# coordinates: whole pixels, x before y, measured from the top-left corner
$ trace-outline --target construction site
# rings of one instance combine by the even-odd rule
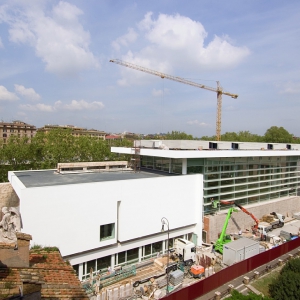
[[[25,230],[33,236],[33,242],[42,245],[57,244],[64,260],[70,262],[91,300],[157,299],[166,298],[173,299],[172,295],[186,293],[181,299],[196,299],[235,278],[277,258],[298,246],[300,201],[300,144],[294,144],[263,142],[259,143],[228,141],[221,141],[221,114],[222,94],[236,99],[238,95],[223,91],[219,83],[213,88],[118,60],[110,60],[119,65],[217,93],[216,141],[196,140],[136,140],[132,147],[110,147],[113,154],[127,157],[128,161],[81,162],[57,165],[57,169],[14,171],[8,173],[10,194],[4,199],[5,206],[20,206]],[[10,205],[12,198],[18,199],[18,204]],[[73,224],[68,227],[61,224]]]
[[[263,215],[260,219],[256,218],[253,213],[238,204],[226,201],[222,201],[219,205],[229,206],[224,222],[220,229],[217,239],[209,244],[198,246],[187,240],[181,239],[176,240],[174,248],[168,249],[167,253],[153,259],[144,261],[136,265],[112,270],[109,273],[94,275],[91,269],[91,278],[82,284],[89,295],[90,299],[146,299],[161,299],[179,290],[190,286],[242,261],[275,248],[299,237],[300,233],[300,213],[296,213],[292,216],[288,216],[275,212]],[[244,228],[245,224],[250,222],[244,222],[247,218],[252,219],[249,228]],[[246,219],[239,225],[239,219]],[[216,296],[210,299],[221,299]],[[236,230],[229,230],[235,227]]]

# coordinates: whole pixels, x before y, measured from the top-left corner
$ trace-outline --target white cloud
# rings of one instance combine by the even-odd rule
[[[187,124],[192,125],[203,127],[205,127],[209,126],[209,124],[202,122],[201,122],[197,120],[190,120],[192,121],[188,121]]]
[[[35,101],[39,101],[41,98],[39,94],[35,92],[36,91],[32,88],[25,88],[24,86],[15,84],[15,90],[18,94],[22,96],[28,100]]]
[[[55,107],[58,108],[58,107],[67,110],[95,110],[104,108],[104,104],[101,102],[93,101],[95,102],[90,102],[90,103],[84,100],[78,100],[80,101],[74,100],[72,100],[70,104],[62,104],[61,100],[55,103]]]
[[[113,48],[118,51],[119,51],[121,46],[127,46],[131,43],[135,42],[137,38],[138,34],[136,32],[133,28],[129,28],[127,33],[124,35],[118,38],[114,41],[112,43]]]
[[[159,97],[165,94],[169,94],[169,89],[163,89],[165,90],[160,89],[156,90],[158,89],[153,89],[152,91],[152,95],[156,97]]]
[[[286,83],[281,86],[280,87],[281,90],[280,93],[285,94],[299,94],[300,92],[300,82],[290,82]]]
[[[207,41],[208,34],[202,24],[187,17],[178,14],[174,15],[160,14],[155,19],[150,11],[137,26],[140,36],[144,36],[145,45],[135,52],[128,50],[126,54],[122,55],[122,60],[134,63],[134,64],[162,72],[171,74],[176,70],[188,70],[189,72],[202,70],[220,70],[234,67],[246,58],[250,53],[249,49],[243,47],[235,46],[228,36],[214,36],[212,40]],[[126,85],[133,82],[134,78],[123,79],[119,83]],[[128,75],[130,71],[122,71],[123,77]],[[117,46],[122,47],[121,42]],[[135,75],[140,77],[141,75]]]
[[[68,75],[73,75],[83,70],[98,67],[98,63],[92,52],[89,50],[90,38],[89,32],[85,31],[78,18],[83,12],[74,5],[64,1],[60,1],[52,10],[50,13],[45,11],[43,7],[36,4],[29,4],[22,3],[23,7],[7,6],[3,6],[0,15],[0,21],[6,22],[10,26],[9,33],[11,42],[28,44],[35,48],[35,54],[45,63],[47,72],[65,76]]]
[[[101,102],[93,101],[95,102],[88,102],[84,100],[72,100],[70,104],[65,104],[64,105],[62,101],[56,101],[53,106],[40,103],[34,105],[30,104],[20,105],[20,109],[31,111],[32,111],[55,112],[59,110],[69,110],[73,111],[90,110],[94,110],[103,109],[105,105]]]
[[[12,101],[19,100],[18,96],[14,93],[8,91],[4,86],[0,86],[0,101]]]
[[[20,105],[19,108],[24,110],[31,111],[36,111],[49,112],[53,112],[56,110],[51,105],[41,104],[43,103],[39,103],[34,105],[28,104]]]

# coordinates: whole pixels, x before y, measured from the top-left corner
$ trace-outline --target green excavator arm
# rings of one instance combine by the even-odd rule
[[[230,218],[232,213],[234,212],[238,212],[238,210],[234,208],[230,208],[227,214],[225,222],[223,226],[223,228],[219,238],[216,242],[214,246],[214,249],[220,253],[223,254],[223,248],[224,244],[231,242],[231,238],[226,235],[226,231],[228,224],[228,222]]]

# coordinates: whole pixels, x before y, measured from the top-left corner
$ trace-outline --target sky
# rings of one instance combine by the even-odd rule
[[[59,125],[72,125],[89,129],[103,130],[112,133],[131,132],[144,134],[179,131],[198,137],[216,135],[217,92],[170,80],[112,63],[110,59],[117,59],[205,85],[216,89],[218,80],[224,91],[238,95],[237,100],[223,94],[222,101],[222,133],[229,132],[249,131],[254,134],[263,135],[270,126],[283,127],[296,136],[300,136],[299,116],[300,108],[300,1],[258,0],[230,0],[226,1],[208,0],[162,0],[158,1],[100,0],[0,0],[0,121],[10,122],[14,120],[20,120],[40,128],[46,124]]]

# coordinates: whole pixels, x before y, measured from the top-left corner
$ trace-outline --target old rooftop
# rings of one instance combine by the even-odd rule
[[[83,299],[89,299],[79,280],[76,275],[74,270],[71,265],[67,264],[62,258],[58,249],[44,248],[46,249],[38,249],[30,250],[29,261],[29,267],[8,267],[4,264],[0,264],[0,298],[4,297],[21,295],[36,294],[40,295],[40,299]]]

